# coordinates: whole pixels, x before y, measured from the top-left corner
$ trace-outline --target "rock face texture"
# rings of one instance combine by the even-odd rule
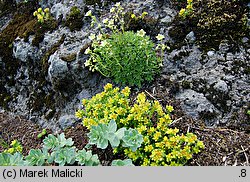
[[[49,7],[53,18],[57,21],[58,26],[53,30],[45,32],[37,45],[32,43],[36,36],[32,33],[26,37],[15,36],[13,41],[8,48],[16,65],[11,70],[9,63],[4,56],[0,54],[1,76],[1,97],[3,101],[0,107],[2,111],[23,115],[32,120],[39,123],[43,126],[58,130],[71,125],[78,120],[74,116],[74,112],[81,107],[81,99],[88,98],[101,91],[104,85],[112,81],[96,73],[92,73],[83,65],[88,58],[83,52],[91,44],[88,36],[97,30],[90,27],[90,20],[86,17],[82,16],[82,28],[78,30],[71,30],[64,24],[72,7],[78,7],[83,16],[89,9],[99,18],[111,16],[109,10],[114,3],[107,1],[94,1],[97,3],[81,0],[74,1],[60,0],[43,0],[38,2],[33,9]],[[150,20],[148,24],[140,25],[130,29],[143,28],[152,37],[160,33],[165,35],[165,40],[171,49],[165,52],[162,70],[162,74],[169,75],[173,81],[178,84],[179,90],[174,93],[175,98],[181,101],[182,109],[195,119],[202,119],[210,126],[237,120],[238,113],[250,109],[250,56],[249,35],[244,36],[237,50],[232,50],[231,44],[226,41],[222,41],[217,49],[201,50],[198,44],[195,30],[192,30],[186,34],[182,44],[175,46],[177,42],[168,34],[179,11],[172,4],[176,1],[132,0],[125,0],[120,2],[126,11],[132,11],[139,14],[146,10]],[[0,16],[0,44],[4,43],[4,31],[15,17],[10,13],[6,13]],[[23,2],[15,0],[17,5]]]

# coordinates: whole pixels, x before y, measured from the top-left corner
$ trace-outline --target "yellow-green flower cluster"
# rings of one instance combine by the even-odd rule
[[[178,135],[179,129],[175,128],[169,128],[169,126],[172,122],[170,114],[173,110],[172,106],[166,106],[167,113],[165,112],[159,101],[150,101],[146,99],[146,95],[143,93],[139,93],[134,103],[131,105],[129,104],[133,101],[129,101],[130,89],[127,87],[120,91],[119,88],[113,88],[112,84],[107,84],[104,88],[104,92],[99,93],[90,99],[83,99],[84,110],[80,110],[76,112],[76,116],[83,119],[83,124],[89,128],[93,125],[97,125],[99,123],[108,123],[112,118],[116,121],[118,128],[123,127],[128,127],[137,129],[139,133],[143,135],[143,139],[144,141],[139,149],[134,152],[132,150],[119,147],[115,149],[116,153],[124,150],[124,154],[133,160],[136,164],[145,166],[152,165],[160,166],[165,165],[183,165],[191,158],[193,153],[198,153],[204,146],[202,142],[198,140],[196,135],[190,133]]]
[[[45,23],[43,22],[50,19],[50,12],[49,8],[45,8],[44,11],[42,8],[38,8],[38,10],[33,13],[33,16],[36,16],[39,23]]]
[[[183,165],[190,159],[195,152],[196,154],[200,152],[200,150],[204,148],[203,142],[199,141],[195,135],[191,133],[187,133],[186,135],[177,135],[179,129],[167,129],[167,132],[164,132],[156,128],[152,129],[152,128],[147,131],[144,135],[144,142],[142,146],[135,152],[133,152],[129,149],[125,149],[125,154],[130,158],[137,164],[143,166],[169,166],[167,165],[176,166]]]
[[[185,19],[185,18],[191,14],[192,14],[193,10],[193,0],[187,0],[187,4],[186,8],[182,8],[179,13],[179,16]]]
[[[11,147],[3,152],[13,154],[17,152],[22,153],[23,148],[21,144],[17,140],[13,140],[10,145]]]
[[[126,87],[120,91],[119,88],[113,88],[112,84],[107,84],[104,88],[103,92],[97,94],[90,99],[84,99],[83,98],[82,103],[84,107],[84,110],[78,110],[75,115],[79,118],[83,119],[83,124],[88,128],[89,128],[93,125],[98,125],[99,123],[103,123],[107,124],[112,119],[116,120],[116,124],[122,123],[124,119],[128,117],[128,111],[130,108],[129,104],[130,88]]]

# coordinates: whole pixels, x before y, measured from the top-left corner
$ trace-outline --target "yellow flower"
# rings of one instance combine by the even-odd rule
[[[7,153],[13,154],[15,151],[15,149],[13,148],[9,148],[7,151]]]
[[[18,144],[17,140],[13,140],[11,143],[11,146],[13,146],[17,144]]]
[[[38,14],[37,17],[38,21],[43,22],[44,22],[43,17],[41,14]]]
[[[113,85],[112,87],[112,84],[109,83],[104,86],[104,91],[110,91],[108,90],[112,89]]]
[[[120,116],[124,114],[126,112],[123,110],[124,109],[120,107],[114,111]]]
[[[205,147],[204,143],[202,141],[198,141],[197,143],[197,147],[201,148],[202,149],[206,148]]]
[[[49,13],[49,8],[45,8],[44,11],[45,13]]]
[[[42,13],[43,12],[42,8],[38,8],[38,11],[37,9],[38,13]]]
[[[183,16],[186,10],[183,8],[182,8],[179,13],[180,16]]]
[[[134,119],[134,115],[133,114],[129,114],[127,118],[129,120],[127,121],[132,120]]]
[[[185,141],[189,143],[195,143],[197,139],[197,136],[193,134],[190,133],[187,137]]]
[[[121,91],[122,95],[123,93],[125,97],[128,97],[130,94],[130,88],[128,87],[126,87]]]
[[[75,116],[80,119],[82,119],[84,115],[85,115],[83,110],[79,110],[75,112]]]
[[[148,145],[144,147],[144,151],[146,152],[150,152],[154,149],[152,145]]]
[[[118,149],[116,148],[114,148],[113,151],[114,154],[118,153]]]
[[[161,148],[163,148],[164,144],[164,142],[157,142],[159,143],[155,143],[156,147]]]
[[[137,98],[137,102],[140,104],[145,103],[146,99],[146,95],[142,92],[143,93],[138,94]]]
[[[148,130],[148,134],[152,134],[155,130],[155,128],[154,127],[150,127]]]
[[[36,10],[33,14],[33,16],[37,16],[38,12]]]
[[[96,117],[98,117],[98,113],[95,109],[93,112],[93,116]]]
[[[147,127],[143,125],[142,125],[137,129],[139,133],[141,133],[147,130]]]
[[[149,14],[147,12],[143,12],[141,16],[142,19],[147,15]]]
[[[194,1],[192,0],[187,0],[187,3],[190,4]]]
[[[135,14],[131,14],[131,18],[133,19],[137,17],[136,16]]]
[[[164,152],[160,149],[156,149],[154,150],[153,150],[151,155],[150,156],[151,159],[156,162],[161,161],[162,161],[164,156]]]
[[[118,116],[118,115],[113,113],[111,114],[110,114],[109,118],[112,119],[116,120]]]
[[[143,140],[144,138],[144,143],[146,144],[150,143],[149,137],[148,136],[144,136]]]
[[[161,132],[158,131],[154,134],[153,139],[156,141],[158,141],[161,136]]]
[[[129,151],[128,156],[130,158],[135,161],[138,157],[135,152]]]
[[[146,158],[145,159],[144,157],[142,166],[148,166],[150,164],[150,160]]]
[[[16,150],[20,152],[22,152],[23,149],[22,146],[21,147],[20,145],[16,147]]]
[[[166,108],[168,112],[172,112],[174,110],[173,106],[167,105],[166,104]]]
[[[176,135],[179,131],[179,129],[175,128],[176,129],[169,128],[171,129],[167,129],[166,133],[170,135]]]
[[[192,10],[193,9],[192,5],[188,4],[190,5],[188,5],[185,7],[189,10]]]

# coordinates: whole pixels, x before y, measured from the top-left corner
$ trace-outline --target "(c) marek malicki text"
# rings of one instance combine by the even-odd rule
[[[19,176],[22,178],[37,178],[35,177],[44,178],[50,177],[61,178],[79,178],[83,177],[83,170],[81,169],[49,169],[51,170],[44,169],[40,170],[36,170],[20,169]]]

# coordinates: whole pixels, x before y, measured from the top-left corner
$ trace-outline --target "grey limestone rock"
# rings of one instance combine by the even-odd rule
[[[198,119],[204,114],[209,114],[214,116],[214,118],[216,118],[220,117],[221,114],[219,110],[217,110],[211,102],[202,94],[190,89],[188,89],[176,95],[176,98],[182,101],[182,107],[187,113],[193,117],[193,118]]]

